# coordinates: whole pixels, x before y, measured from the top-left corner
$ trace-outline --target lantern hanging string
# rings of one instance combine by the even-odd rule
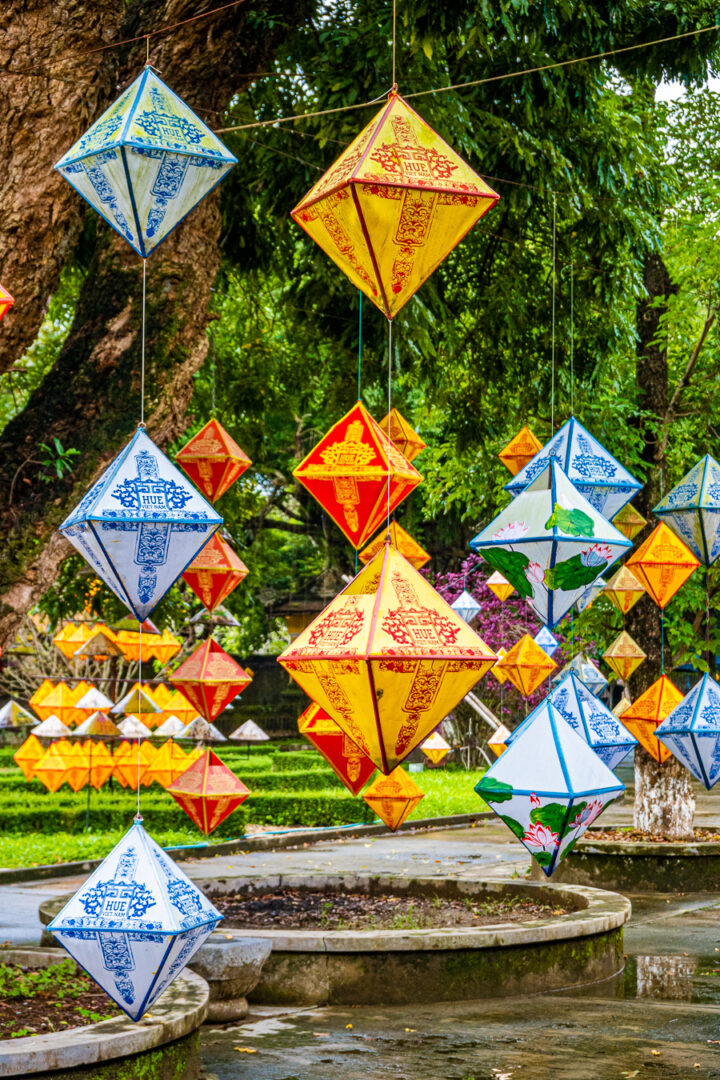
[[[138,694],[139,704],[142,705],[142,672],[143,668],[142,647],[143,622],[139,621],[139,651],[138,670],[139,674],[138,681]],[[140,809],[140,739],[138,735],[136,743],[137,767],[137,804],[135,820],[142,821],[142,817]],[[139,709],[140,719],[142,723],[142,709]]]
[[[141,392],[140,415],[140,425],[144,427],[144,408],[145,386],[145,345],[146,303],[146,267],[147,263],[144,257],[142,263],[143,268],[142,287],[142,313],[141,336]]]
[[[574,267],[571,259],[570,266],[570,415],[574,416]]]
[[[211,414],[214,418],[216,409],[216,361],[215,338],[215,325],[213,322],[211,325]]]
[[[555,340],[556,318],[556,207],[556,196],[553,195],[552,243],[552,294],[551,317],[552,321],[551,342],[551,438],[554,433],[555,382]]]
[[[665,653],[664,630],[664,608],[661,608],[661,675],[664,676],[665,672]]]
[[[388,538],[390,531],[390,503],[391,469],[390,449],[391,439],[391,418],[392,396],[391,392],[392,378],[392,320],[388,318],[388,383],[387,406],[388,421],[387,432],[387,467],[388,471],[387,480],[387,526]]]
[[[363,296],[362,292],[358,290],[359,303],[358,318],[358,370],[357,377],[358,391],[357,389],[358,402],[361,402],[361,375],[362,353],[362,300]],[[355,572],[357,575],[358,567],[358,551],[356,548],[355,553]]]
[[[396,85],[396,0],[393,0],[392,9],[392,81],[393,89]]]

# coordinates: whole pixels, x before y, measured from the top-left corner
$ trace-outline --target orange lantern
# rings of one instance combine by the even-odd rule
[[[28,737],[13,755],[13,759],[21,770],[26,780],[29,781],[34,777],[35,766],[45,754],[45,749],[35,735],[31,734]]]
[[[155,748],[145,741],[141,743],[122,741],[113,753],[113,776],[118,779],[122,786],[136,790],[138,786],[138,780],[142,786],[149,786],[153,778],[151,774],[147,774],[155,754]]]
[[[248,569],[234,551],[216,532],[198,553],[182,576],[207,610],[211,612],[224,602],[234,589],[248,575]]]
[[[420,744],[420,749],[429,759],[434,764],[439,764],[447,755],[451,748],[447,742],[438,731],[436,731]]]
[[[612,524],[630,540],[634,540],[647,524],[647,521],[630,503],[626,503],[615,515],[612,519]]]
[[[115,636],[116,643],[126,661],[147,661],[155,657],[155,651],[161,643],[163,637],[157,632],[147,631],[143,628],[142,633],[138,630],[120,629]]]
[[[35,711],[35,705],[41,702],[46,695],[54,688],[55,684],[46,678],[43,681],[34,693],[29,699],[29,704]]]
[[[293,472],[294,476],[320,504],[356,549],[363,546],[383,521],[421,481],[422,477],[381,430],[362,403],[358,402],[343,418],[334,425]]]
[[[491,668],[491,672],[500,684],[503,685],[507,680],[507,675],[503,668],[498,663],[507,655],[507,651],[503,646],[497,652],[498,660]]]
[[[113,756],[105,743],[87,739],[84,745],[88,760],[89,784],[98,791],[113,774],[114,768]]]
[[[147,776],[150,781],[158,782],[163,788],[167,788],[170,784],[187,770],[191,763],[187,754],[170,738],[158,748],[152,763],[148,767]]]
[[[556,664],[529,634],[525,634],[497,663],[496,668],[501,671],[523,696],[527,697],[540,685],[557,666]]]
[[[499,197],[393,89],[386,104],[291,212],[294,219],[352,281],[387,317],[392,319],[480,218],[496,203]]]
[[[251,676],[212,639],[208,637],[169,677],[170,682],[178,689],[205,720],[212,722],[235,697],[251,682]]]
[[[68,763],[63,753],[63,749],[59,743],[53,743],[48,748],[41,759],[36,763],[33,776],[39,780],[51,793],[56,792],[65,781],[68,770]]]
[[[657,739],[654,733],[657,727],[683,699],[683,695],[666,676],[662,675],[619,716],[620,720],[637,739],[644,748],[659,764],[663,764],[671,755],[671,751]]]
[[[686,544],[669,529],[664,523],[660,523],[634,554],[627,560],[626,565],[640,582],[658,605],[664,609],[675,594],[701,564]]]
[[[627,680],[642,663],[647,656],[644,652],[626,631],[623,631],[602,655],[609,667],[623,680]]]
[[[328,606],[283,652],[278,660],[312,700],[333,718],[364,754],[387,775],[429,735],[484,674],[495,660],[495,654],[397,550],[388,543]]]
[[[507,748],[507,739],[510,737],[511,733],[505,725],[500,724],[488,740],[488,746],[498,758]]]
[[[165,628],[159,636],[154,635],[148,644],[148,652],[153,658],[157,659],[159,663],[164,664],[170,660],[179,652],[182,647],[182,642],[169,631]]]
[[[354,795],[359,793],[376,770],[374,765],[331,717],[313,702],[301,715],[298,720],[298,731],[311,742],[329,764],[344,786]]]
[[[217,420],[213,418],[179,450],[176,456],[176,462],[204,494],[213,502],[220,498],[245,471],[252,464],[249,458]]]
[[[405,771],[399,765],[388,776],[379,776],[365,791],[362,798],[391,831],[396,831],[425,795]]]
[[[189,768],[168,786],[167,790],[175,800],[204,834],[209,835],[249,796],[249,790],[217,756],[211,749],[205,749]]]
[[[429,561],[431,556],[398,524],[393,521],[390,525],[389,534],[392,545],[408,560],[412,566],[419,570]],[[367,564],[383,546],[388,532],[387,528],[380,531],[376,536],[359,554],[359,559],[363,564]]]
[[[393,407],[379,423],[381,429],[391,440],[404,457],[411,463],[428,445],[421,439],[397,408]]]
[[[53,643],[67,659],[71,659],[79,644],[68,641],[78,628],[74,623],[68,622],[53,636]]]
[[[67,766],[65,779],[74,792],[78,791],[88,783],[89,777],[89,762],[87,754],[83,746],[75,742],[70,745],[63,755]]]
[[[5,315],[9,309],[15,302],[13,296],[0,284],[0,321]]]
[[[164,707],[163,716],[174,716],[181,721],[184,727],[194,719],[198,715],[198,711],[188,700],[183,693],[178,690],[173,693],[168,703]]]
[[[488,587],[497,597],[503,603],[513,592],[514,588],[499,572],[495,571],[488,578],[486,583]]]
[[[629,567],[624,565],[616,572],[604,587],[602,591],[619,611],[624,615],[628,612],[646,591],[644,587]]]
[[[528,427],[524,426],[510,441],[498,455],[503,463],[513,475],[517,475],[532,459],[543,446]]]
[[[101,662],[115,656],[122,656],[122,651],[115,639],[115,635],[109,627],[102,625],[98,625],[72,655],[72,659],[90,659]],[[68,644],[72,643],[72,638],[68,640]]]
[[[54,714],[62,723],[69,726],[79,719],[84,719],[83,714],[79,713],[75,706],[77,698],[74,691],[64,682],[60,682],[42,698],[40,702],[34,705],[34,710],[43,721]]]

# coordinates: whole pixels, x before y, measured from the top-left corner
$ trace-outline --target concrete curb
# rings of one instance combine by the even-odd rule
[[[605,840],[597,838],[589,830],[573,850],[573,858],[559,865],[556,878],[561,884],[568,883],[593,886],[630,893],[675,892],[716,892],[720,869],[720,841],[660,842]]]
[[[182,1038],[201,1026],[207,1013],[209,994],[207,981],[187,969],[152,1007],[151,1014],[136,1023],[125,1017],[114,1018],[96,1024],[55,1033],[3,1041],[0,1045],[0,1077],[20,1077],[55,1070],[69,1070],[142,1053]],[[36,960],[42,960],[42,950],[14,950],[3,951],[0,955],[7,962],[27,962],[29,954]],[[49,960],[36,966],[58,961],[58,950],[47,950]]]
[[[240,837],[234,840],[193,848],[179,847],[165,849],[175,861],[181,862],[193,858],[205,858],[257,851],[280,850],[340,839],[389,834],[391,830],[382,824],[360,824],[351,826],[323,829],[296,830],[285,833]],[[97,859],[15,868],[0,868],[0,886],[90,873],[101,864],[102,859]],[[494,818],[493,812],[480,812],[445,817],[413,820],[402,825],[397,832],[427,831],[461,827]]]

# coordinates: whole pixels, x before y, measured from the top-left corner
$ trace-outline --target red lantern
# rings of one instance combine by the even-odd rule
[[[248,575],[248,569],[227,543],[216,532],[200,551],[182,576],[204,606],[211,612],[224,602],[237,585]]]
[[[204,494],[213,502],[223,495],[251,464],[250,459],[216,419],[211,419],[201,430],[186,443],[176,455],[176,462]]]
[[[0,321],[15,302],[11,294],[0,284]]]
[[[355,796],[360,792],[376,770],[375,765],[343,731],[337,723],[316,703],[312,703],[301,715],[298,720],[298,729],[315,747],[330,765],[345,787]]]
[[[211,749],[207,749],[186,771],[168,786],[167,790],[203,833],[207,836],[223,822],[249,795],[249,790],[219,758]]]
[[[212,722],[223,710],[251,681],[251,676],[212,639],[208,638],[169,676],[169,680],[208,722]]]

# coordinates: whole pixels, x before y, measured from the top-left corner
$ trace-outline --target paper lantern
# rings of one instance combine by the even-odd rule
[[[515,591],[514,586],[509,583],[499,572],[495,571],[487,579],[486,584],[502,603]]]
[[[103,738],[111,739],[118,737],[120,733],[118,727],[110,717],[99,711],[96,711],[79,725],[75,730],[75,736]]]
[[[15,301],[11,294],[0,284],[0,321],[6,314]]]
[[[551,681],[554,686],[558,686],[568,674],[574,672],[589,690],[597,697],[607,686],[608,680],[588,655],[584,653],[578,653]]]
[[[180,738],[201,742],[216,741],[227,741],[226,736],[213,724],[199,716],[192,721],[182,729],[178,736]]]
[[[214,134],[173,91],[166,86],[149,66],[141,74],[63,156],[54,167],[90,204],[103,219],[125,239],[136,252],[145,259],[208,193],[221,181],[237,160]]]
[[[657,739],[656,730],[660,723],[668,717],[673,710],[683,700],[683,696],[666,675],[662,675],[622,713],[621,721],[636,738],[648,753],[660,764],[664,764],[671,755],[671,750]]]
[[[319,752],[328,763],[342,783],[353,795],[357,795],[376,771],[375,766],[331,717],[314,702],[298,718],[298,730]]]
[[[36,719],[30,712],[21,705],[13,700],[9,700],[0,710],[0,728],[18,727],[29,724],[36,725]]]
[[[74,723],[76,719],[84,719],[83,713],[78,713],[75,702],[77,700],[69,686],[65,682],[60,682],[42,698],[40,702],[33,706],[35,712],[44,720],[53,715],[58,717],[61,722],[67,726]]]
[[[720,466],[712,456],[707,453],[653,509],[653,513],[668,525],[684,542],[703,565],[710,566],[720,554]]]
[[[174,692],[169,702],[165,703],[163,715],[175,715],[182,723],[184,728],[188,723],[198,715],[198,711],[179,690]]]
[[[481,217],[498,201],[499,197],[393,89],[386,104],[292,211],[293,218],[363,293],[390,319],[396,314]]]
[[[85,660],[90,659],[101,662],[115,656],[121,656],[123,652],[115,640],[115,636],[109,628],[97,626],[83,644],[79,646],[73,654],[73,659]]]
[[[204,834],[209,835],[244,802],[250,793],[248,789],[210,748],[167,788],[168,792]]]
[[[199,714],[211,723],[223,710],[251,681],[251,676],[210,637],[200,644],[193,652],[169,677],[170,681],[185,697]]]
[[[131,1019],[138,1020],[180,973],[222,917],[206,897],[145,831],[140,821],[136,820],[130,829],[52,921],[48,928],[68,953]]]
[[[76,710],[90,715],[96,712],[102,712],[108,709],[112,708],[112,701],[97,688],[92,687],[76,700],[75,704]]]
[[[52,743],[35,765],[33,772],[33,778],[38,779],[51,793],[55,793],[65,781],[68,773],[68,762],[64,756],[63,751],[57,743]]]
[[[32,733],[35,737],[45,739],[54,739],[65,738],[71,734],[70,728],[61,721],[54,715],[50,715],[41,723],[32,729]]]
[[[182,642],[169,631],[165,629],[161,635],[152,635],[147,645],[149,655],[163,665],[173,658],[182,648]],[[145,635],[143,635],[143,645],[144,641]]]
[[[28,702],[32,709],[36,711],[35,706],[40,703],[47,694],[54,688],[55,684],[45,678],[38,688],[30,698]]]
[[[248,743],[255,743],[269,741],[270,737],[252,720],[248,720],[239,726],[230,734],[229,739],[234,741]]]
[[[69,621],[53,636],[53,643],[67,659],[72,659],[78,647],[84,643],[92,634],[92,630],[87,624],[83,623],[77,625]]]
[[[556,461],[574,486],[596,511],[608,519],[613,517],[633,496],[643,486],[572,416],[520,472],[504,486],[514,498],[524,491],[547,467],[551,460]]]
[[[393,407],[379,423],[381,429],[391,440],[404,457],[411,463],[428,445],[421,439],[397,408]]]
[[[152,726],[154,716],[162,714],[162,710],[147,690],[136,685],[127,693],[112,707],[111,712],[113,716],[135,714],[139,714],[146,718],[148,726]]]
[[[176,736],[185,729],[186,725],[174,715],[169,715],[165,721],[158,727],[154,730],[154,736],[166,738],[172,736]]]
[[[196,485],[213,503],[233,485],[252,463],[250,459],[217,420],[213,418],[177,452],[176,461]]]
[[[495,664],[490,669],[492,673],[500,684],[503,685],[507,680],[507,675],[501,666],[499,666],[499,662],[508,654],[504,647],[501,647],[496,654],[498,658]]]
[[[720,778],[720,687],[707,673],[701,679],[656,729],[656,737],[709,791]]]
[[[624,693],[620,700],[616,704],[612,710],[613,715],[618,718],[621,718],[624,713],[632,703],[629,697]]]
[[[613,516],[612,522],[628,539],[633,540],[643,529],[647,525],[647,520],[633,507],[631,503],[628,503]]]
[[[535,456],[541,450],[542,445],[529,428],[525,425],[510,441],[497,456],[515,477]]]
[[[134,715],[130,715],[118,723],[117,728],[121,735],[126,739],[130,739],[137,740],[150,738],[151,733],[149,727],[144,723],[140,717]]]
[[[155,658],[163,662],[171,658],[182,647],[180,642],[165,630],[162,635],[155,628],[151,630],[146,628],[151,620],[145,620],[140,633],[140,623],[134,622],[138,629],[121,628],[115,635],[115,640],[119,647],[125,660],[145,662]],[[176,647],[168,651],[162,646],[173,643]]]
[[[534,720],[485,773],[475,790],[523,844],[548,877],[607,805],[621,796],[625,789],[623,785],[585,742],[565,721],[551,704],[544,702],[538,707]]]
[[[184,579],[207,610],[211,612],[224,602],[234,589],[248,575],[248,569],[227,543],[216,532],[196,556],[192,563],[183,574]]]
[[[526,697],[533,693],[557,666],[544,649],[534,641],[530,634],[526,634],[498,661],[496,666],[522,695]]]
[[[337,422],[294,470],[293,475],[319,503],[356,549],[363,546],[387,517],[423,479],[415,468],[405,459],[370,415],[362,403],[358,402],[342,419]]]
[[[13,759],[22,772],[26,780],[29,781],[33,778],[35,766],[45,754],[45,749],[35,735],[31,734],[28,737],[13,755]]]
[[[88,759],[88,777],[90,786],[98,790],[107,782],[112,775],[114,770],[113,756],[105,743],[88,740],[86,751]]]
[[[542,715],[541,706],[546,703],[551,704],[564,720],[591,748],[609,769],[615,769],[633,748],[637,745],[637,741],[604,704],[588,689],[575,672],[571,670],[543,701],[508,737],[507,742],[510,746],[535,719],[536,715]]]
[[[451,604],[452,609],[466,622],[470,624],[483,608],[467,590],[463,591]]]
[[[399,765],[389,775],[377,777],[366,789],[361,797],[391,831],[396,831],[408,817],[424,796],[423,792],[407,773]]]
[[[488,740],[488,746],[498,758],[506,749],[509,737],[511,733],[505,725],[500,723]]]
[[[170,739],[158,748],[155,756],[146,773],[146,780],[158,782],[165,789],[190,766],[188,755],[173,740]]]
[[[410,562],[412,566],[419,570],[430,560],[431,556],[399,525],[393,521],[390,525],[389,534],[392,545]],[[363,564],[367,564],[383,546],[388,533],[386,526],[375,537],[358,555],[359,559]]]
[[[132,439],[117,456],[60,527],[60,531],[80,552],[98,575],[139,620],[143,619],[160,601],[223,520],[139,426]]]
[[[603,654],[603,658],[611,669],[625,682],[647,657],[644,652],[626,631],[622,631]]]
[[[604,577],[600,576],[583,592],[576,602],[575,607],[578,613],[580,614],[589,609],[598,597],[604,590],[607,583]]]
[[[491,566],[502,574],[528,602],[543,623],[551,628],[558,623],[592,582],[632,545],[603,517],[572,484],[558,463],[553,458],[525,490],[471,541],[470,548],[481,553]]]
[[[63,756],[67,767],[64,779],[75,793],[89,783],[89,760],[83,746],[73,743]]]
[[[383,773],[388,774],[426,738],[485,673],[497,657],[415,569],[388,543],[277,659],[309,697],[328,713]]]
[[[139,783],[144,786],[148,786],[153,782],[152,767],[154,763],[157,751],[150,743],[135,741],[131,742],[123,741],[116,748],[113,754],[113,775],[123,787],[128,787],[133,790],[137,790]]]
[[[429,759],[434,764],[439,764],[447,755],[452,748],[437,730],[420,744],[420,749]]]
[[[559,647],[559,643],[555,637],[547,627],[542,627],[534,637],[533,639],[536,645],[539,645],[548,656],[552,657]]]
[[[645,588],[629,568],[625,565],[620,567],[605,586],[603,592],[622,615],[627,614],[644,593]]]
[[[661,522],[633,555],[627,560],[626,565],[642,584],[658,606],[664,609],[675,594],[699,566],[699,561],[683,541],[670,530],[667,525]]]

